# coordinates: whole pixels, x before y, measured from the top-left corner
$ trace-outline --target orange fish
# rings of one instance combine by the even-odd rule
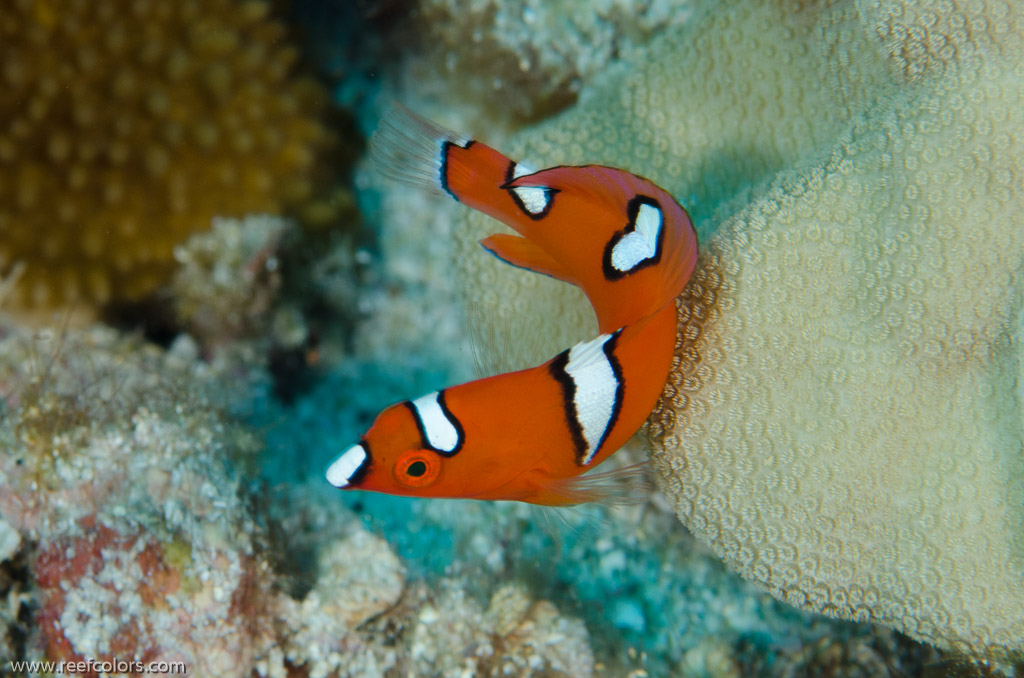
[[[509,500],[560,506],[615,498],[635,468],[609,473],[587,473],[624,444],[642,425],[657,402],[671,368],[676,332],[675,300],[696,268],[697,238],[687,213],[669,194],[646,179],[618,169],[592,165],[531,171],[480,142],[464,139],[401,108],[388,115],[372,141],[372,154],[383,173],[396,179],[438,190],[505,223],[519,234],[493,234],[480,243],[504,262],[575,284],[585,292],[597,315],[600,336],[569,348],[542,365],[451,387],[385,408],[361,440],[339,456],[327,469],[327,480],[336,487],[414,496]]]

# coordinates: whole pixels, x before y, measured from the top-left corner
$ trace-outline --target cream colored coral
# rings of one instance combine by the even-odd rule
[[[687,27],[652,42],[645,57],[599,80],[572,112],[529,130],[510,151],[533,165],[596,162],[626,167],[667,187],[694,213],[702,239],[702,263],[680,309],[679,362],[654,420],[655,463],[683,521],[735,568],[797,606],[837,616],[885,623],[925,640],[972,655],[1010,656],[1024,652],[1024,353],[1022,349],[1024,248],[1024,59],[1024,20],[1019,2],[836,1],[824,3],[713,3]],[[496,228],[491,221],[473,215],[457,226],[456,251],[469,296],[509,301],[537,318],[521,331],[542,333],[561,346],[593,331],[585,299],[560,284],[497,266],[476,254],[473,240]]]
[[[1024,101],[1015,70],[1004,65],[957,83],[934,97],[909,101],[865,120],[840,140],[828,160],[782,176],[765,196],[722,225],[706,249],[684,318],[680,358],[655,424],[664,428],[653,457],[682,519],[736,569],[796,605],[836,616],[886,623],[918,638],[979,656],[1024,651],[1024,469],[1020,398],[1022,283],[1018,276],[1024,266],[1024,224],[1021,219],[1024,144],[1014,134],[1024,127]],[[969,134],[962,118],[975,120]]]
[[[860,0],[856,3],[865,28],[879,38],[888,62],[903,83],[915,83],[943,73],[953,64],[976,64],[996,53],[1004,56],[1017,50],[1022,29],[1018,4],[1013,0],[929,0],[921,2],[894,2],[890,0]]]

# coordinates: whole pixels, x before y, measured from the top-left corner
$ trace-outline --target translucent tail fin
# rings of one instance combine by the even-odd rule
[[[462,146],[468,143],[467,139],[418,115],[396,101],[392,108],[385,115],[370,140],[370,155],[372,166],[379,176],[398,182],[417,187],[441,195],[446,195],[444,172],[444,147],[446,142]]]

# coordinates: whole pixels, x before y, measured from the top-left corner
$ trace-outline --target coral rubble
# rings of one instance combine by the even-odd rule
[[[243,219],[214,218],[210,231],[197,233],[174,249],[174,256],[179,268],[173,274],[170,292],[178,317],[190,334],[207,346],[256,335],[266,331],[266,324],[281,284],[277,254],[280,241],[291,225],[287,220],[268,215],[250,215]]]
[[[385,541],[367,531],[350,511],[319,496],[324,488],[291,485],[247,490],[240,477],[256,450],[252,433],[227,419],[213,403],[229,397],[212,368],[102,328],[32,335],[5,324],[0,327],[0,444],[6,452],[0,458],[0,542],[5,562],[18,557],[30,575],[8,584],[8,563],[0,571],[0,584],[11,610],[3,615],[5,655],[68,660],[181,662],[196,675],[349,677],[382,676],[389,672],[437,675],[468,660],[497,677],[499,665],[517,667],[517,676],[587,676],[591,666],[588,634],[580,621],[563,616],[549,603],[518,595],[512,613],[502,607],[502,625],[479,627],[480,608],[457,581],[439,595],[406,578],[404,565]],[[430,617],[442,624],[482,632],[491,650],[485,654],[418,631]],[[24,601],[36,601],[35,623],[29,626]]]
[[[440,596],[420,609],[412,634],[412,662],[416,675],[529,676],[592,676],[594,663],[586,629],[580,621],[562,617],[550,602],[533,602],[523,591],[512,586],[502,588],[495,592],[486,610],[468,596],[452,581],[441,589]]]
[[[28,571],[28,547],[15,528],[0,517],[0,656],[7,660],[16,661],[26,659],[26,643],[32,623],[32,609],[36,600]],[[11,667],[3,665],[0,669],[4,676]]]
[[[0,23],[0,117],[6,122],[0,133],[0,276],[20,262],[24,269],[7,307],[51,308],[73,303],[87,305],[136,298],[153,290],[171,271],[174,247],[195,232],[209,227],[212,216],[278,211],[285,201],[305,199],[312,193],[311,172],[316,154],[330,137],[318,120],[325,96],[311,81],[292,78],[297,51],[283,42],[284,26],[268,18],[269,4],[261,0],[163,3],[132,0],[99,3],[17,0],[6,7]]]
[[[225,425],[201,405],[205,396],[189,380],[189,372],[175,374],[163,353],[99,328],[80,334],[33,336],[6,328],[0,352],[0,378],[7,407],[0,433],[6,453],[0,461],[5,481],[0,487],[0,515],[39,546],[30,563],[39,588],[38,630],[40,643],[49,659],[125,659],[181,661],[230,676],[237,659],[259,647],[242,618],[232,611],[232,597],[254,562],[253,525],[243,508],[237,480],[229,475],[225,455],[249,450],[245,435]]]

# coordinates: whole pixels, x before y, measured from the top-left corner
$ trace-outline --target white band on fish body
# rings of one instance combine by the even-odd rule
[[[571,348],[565,370],[576,386],[574,397],[576,415],[586,442],[586,451],[582,461],[583,466],[590,463],[612,422],[619,385],[619,381],[611,364],[604,352],[605,343],[612,337],[608,333],[590,341],[578,344]]]
[[[444,454],[453,454],[461,448],[463,435],[459,422],[447,409],[444,403],[444,397],[442,392],[435,391],[413,400],[410,404],[427,447]]]
[[[550,365],[551,374],[562,386],[566,418],[575,447],[577,463],[584,466],[592,462],[614,425],[621,409],[624,392],[621,368],[613,355],[620,330],[610,334],[603,334],[592,340],[579,343],[556,357]]]

